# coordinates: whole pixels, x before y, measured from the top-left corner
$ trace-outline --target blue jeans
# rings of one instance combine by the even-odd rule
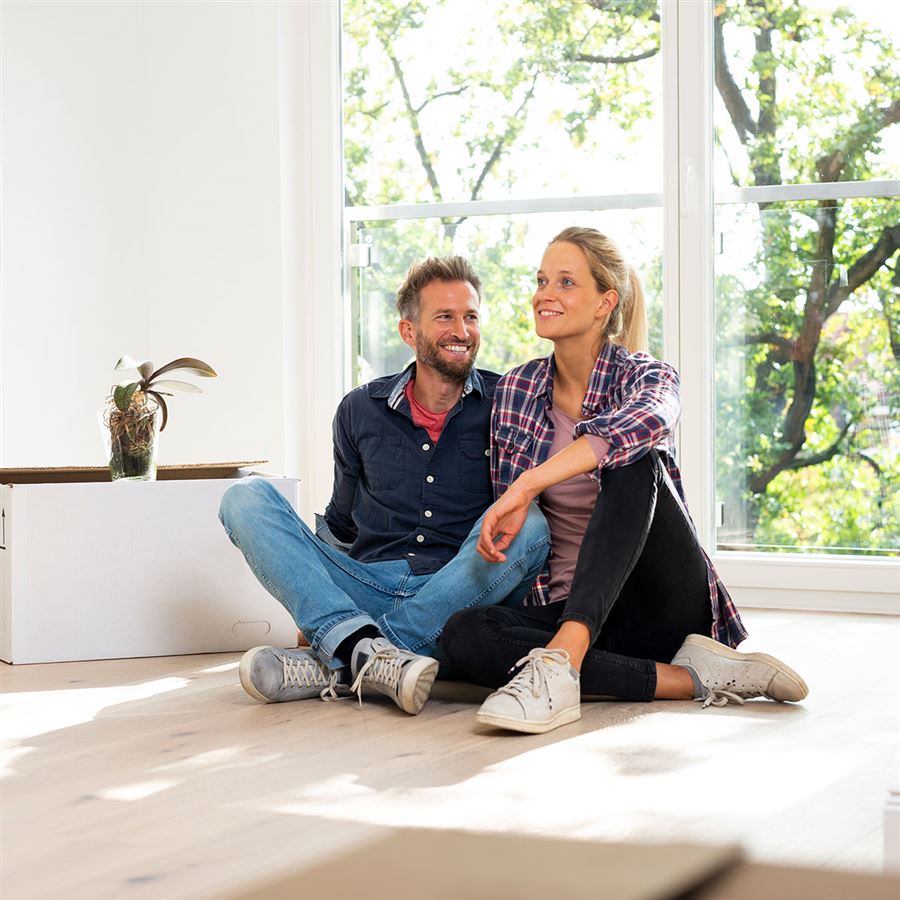
[[[322,661],[333,669],[350,663],[334,656],[341,642],[364,626],[374,626],[397,647],[440,659],[437,641],[447,619],[458,610],[523,600],[543,566],[549,549],[549,532],[542,512],[533,504],[525,525],[508,550],[506,563],[487,563],[475,551],[482,520],[477,521],[455,557],[435,574],[414,575],[405,559],[361,563],[321,541],[302,521],[282,494],[265,479],[253,478],[231,487],[223,496],[218,516],[233,543],[239,548],[259,581],[289,612]]]

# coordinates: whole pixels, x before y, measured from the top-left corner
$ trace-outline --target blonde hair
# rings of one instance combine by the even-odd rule
[[[446,282],[462,281],[470,283],[481,301],[481,282],[467,260],[459,255],[441,258],[428,258],[411,266],[403,282],[397,290],[396,305],[400,318],[414,322],[418,320],[421,290],[433,281]]]
[[[604,335],[607,340],[625,347],[629,352],[648,351],[647,323],[644,294],[640,280],[636,272],[624,259],[617,245],[609,238],[592,228],[568,227],[561,232],[549,243],[567,242],[579,247],[585,254],[593,277],[599,291],[617,290],[618,303],[611,313],[605,325]]]

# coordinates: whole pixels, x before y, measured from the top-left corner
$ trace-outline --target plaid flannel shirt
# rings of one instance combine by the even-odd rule
[[[609,441],[609,451],[590,475],[601,491],[603,469],[629,465],[654,448],[660,453],[680,499],[684,502],[681,476],[676,463],[674,431],[680,417],[679,376],[673,367],[644,353],[629,354],[625,348],[608,342],[602,348],[592,371],[581,412],[586,418],[575,426],[574,437],[584,434],[598,435]],[[555,367],[553,355],[528,362],[506,373],[497,385],[492,413],[491,469],[495,498],[500,496],[521,473],[546,461],[554,432],[546,410],[551,405]],[[735,606],[705,552],[712,614],[712,637],[734,648],[748,635]],[[549,604],[549,573],[546,568],[538,578],[527,602],[532,605]]]

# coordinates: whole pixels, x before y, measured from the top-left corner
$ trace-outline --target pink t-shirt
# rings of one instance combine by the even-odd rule
[[[549,558],[549,602],[563,602],[568,598],[582,540],[598,496],[597,485],[586,472],[544,490],[539,497],[539,504],[547,520],[551,538],[551,550]],[[578,421],[556,408],[548,407],[547,412],[554,426],[554,434],[549,452],[550,457],[573,443],[573,430]],[[586,435],[598,461],[604,460],[610,443],[600,436]]]
[[[442,413],[435,413],[420,404],[416,399],[413,392],[414,379],[410,379],[407,383],[405,393],[410,404],[412,421],[418,427],[424,428],[433,442],[437,443],[444,427],[449,410]]]

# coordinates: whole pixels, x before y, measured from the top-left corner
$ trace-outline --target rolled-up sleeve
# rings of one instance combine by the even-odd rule
[[[609,453],[601,463],[606,467],[616,467],[632,463],[668,439],[673,433],[681,414],[678,373],[671,366],[657,360],[646,358],[633,365],[622,385],[620,400],[595,417],[579,423],[575,429],[576,434],[595,435],[609,442]]]

